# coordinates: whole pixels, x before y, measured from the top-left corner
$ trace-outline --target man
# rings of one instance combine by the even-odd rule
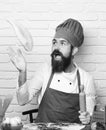
[[[74,55],[77,53],[78,49],[82,44],[84,39],[83,30],[83,29],[80,23],[76,20],[72,19],[68,19],[62,23],[58,26],[57,26],[55,34],[52,43],[51,64],[44,64],[35,74],[32,79],[28,82],[26,80],[27,72],[27,68],[25,60],[20,50],[19,49],[16,55],[12,49],[10,56],[11,56],[11,60],[16,67],[19,71],[19,87],[17,91],[17,95],[18,101],[20,105],[23,105],[27,103],[32,100],[32,99],[35,95],[39,94],[38,100],[40,105],[39,106],[39,110],[36,122],[70,122],[88,124],[90,121],[90,117],[92,114],[95,103],[95,90],[93,80],[91,76],[86,72],[75,64],[73,61]],[[86,95],[86,112],[80,112],[79,101],[79,93],[81,90],[80,86],[83,85],[84,87],[84,91]]]

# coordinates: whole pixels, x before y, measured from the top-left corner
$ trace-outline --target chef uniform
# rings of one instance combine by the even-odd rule
[[[78,123],[80,122],[78,117],[79,115],[78,110],[79,112],[79,94],[77,93],[67,93],[56,90],[49,87],[51,82],[52,82],[52,80],[54,73],[52,73],[48,82],[47,87],[44,94],[41,102],[39,108],[38,115],[36,121],[37,122],[72,122],[70,123],[74,122]],[[80,75],[78,70],[77,69],[77,73],[78,89],[80,93]]]

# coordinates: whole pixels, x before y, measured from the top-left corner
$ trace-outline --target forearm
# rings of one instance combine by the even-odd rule
[[[25,71],[19,71],[18,84],[20,88],[26,81],[27,79],[27,72],[25,68]]]
[[[26,70],[24,71],[19,71],[18,85],[19,85],[17,92],[17,99],[19,104],[22,105],[26,104],[29,100],[28,88],[26,80],[27,78],[27,74]]]
[[[18,89],[17,92],[17,100],[19,105],[23,105],[27,103],[28,103],[29,99],[29,95],[27,87],[27,84],[22,85],[24,86],[20,86],[22,87]]]
[[[96,104],[95,96],[90,96],[92,97],[88,96],[86,98],[86,104],[87,110],[90,114],[90,116],[92,116],[95,104]]]

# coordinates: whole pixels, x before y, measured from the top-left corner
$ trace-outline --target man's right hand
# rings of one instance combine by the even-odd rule
[[[8,54],[10,58],[10,59],[14,65],[18,70],[20,72],[25,72],[26,68],[26,62],[24,57],[20,49],[17,49],[16,53],[12,47],[9,47],[8,50]]]

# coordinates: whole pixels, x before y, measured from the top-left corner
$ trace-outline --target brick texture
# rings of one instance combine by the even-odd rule
[[[34,43],[33,51],[29,53],[23,52],[25,56],[26,60],[28,64],[28,79],[30,79],[34,73],[42,63],[48,58],[51,51],[51,41],[54,34],[54,30],[57,25],[64,20],[71,17],[76,19],[80,21],[84,28],[85,39],[82,48],[80,48],[78,53],[75,58],[75,61],[83,68],[87,71],[91,73],[95,79],[98,98],[97,102],[101,102],[103,101],[106,105],[106,47],[106,1],[104,0],[47,0],[0,0],[0,96],[4,96],[8,94],[14,94],[13,99],[9,107],[6,112],[6,116],[12,117],[13,116],[20,116],[24,122],[28,122],[28,116],[22,116],[21,111],[37,107],[35,99],[30,103],[24,106],[19,106],[17,102],[15,91],[16,87],[18,84],[17,80],[18,78],[18,72],[14,66],[10,61],[7,52],[8,45],[9,46],[15,47],[18,40],[14,31],[10,24],[7,21],[8,18],[13,18],[25,26],[29,31],[33,37]],[[24,48],[19,44],[21,49]]]

